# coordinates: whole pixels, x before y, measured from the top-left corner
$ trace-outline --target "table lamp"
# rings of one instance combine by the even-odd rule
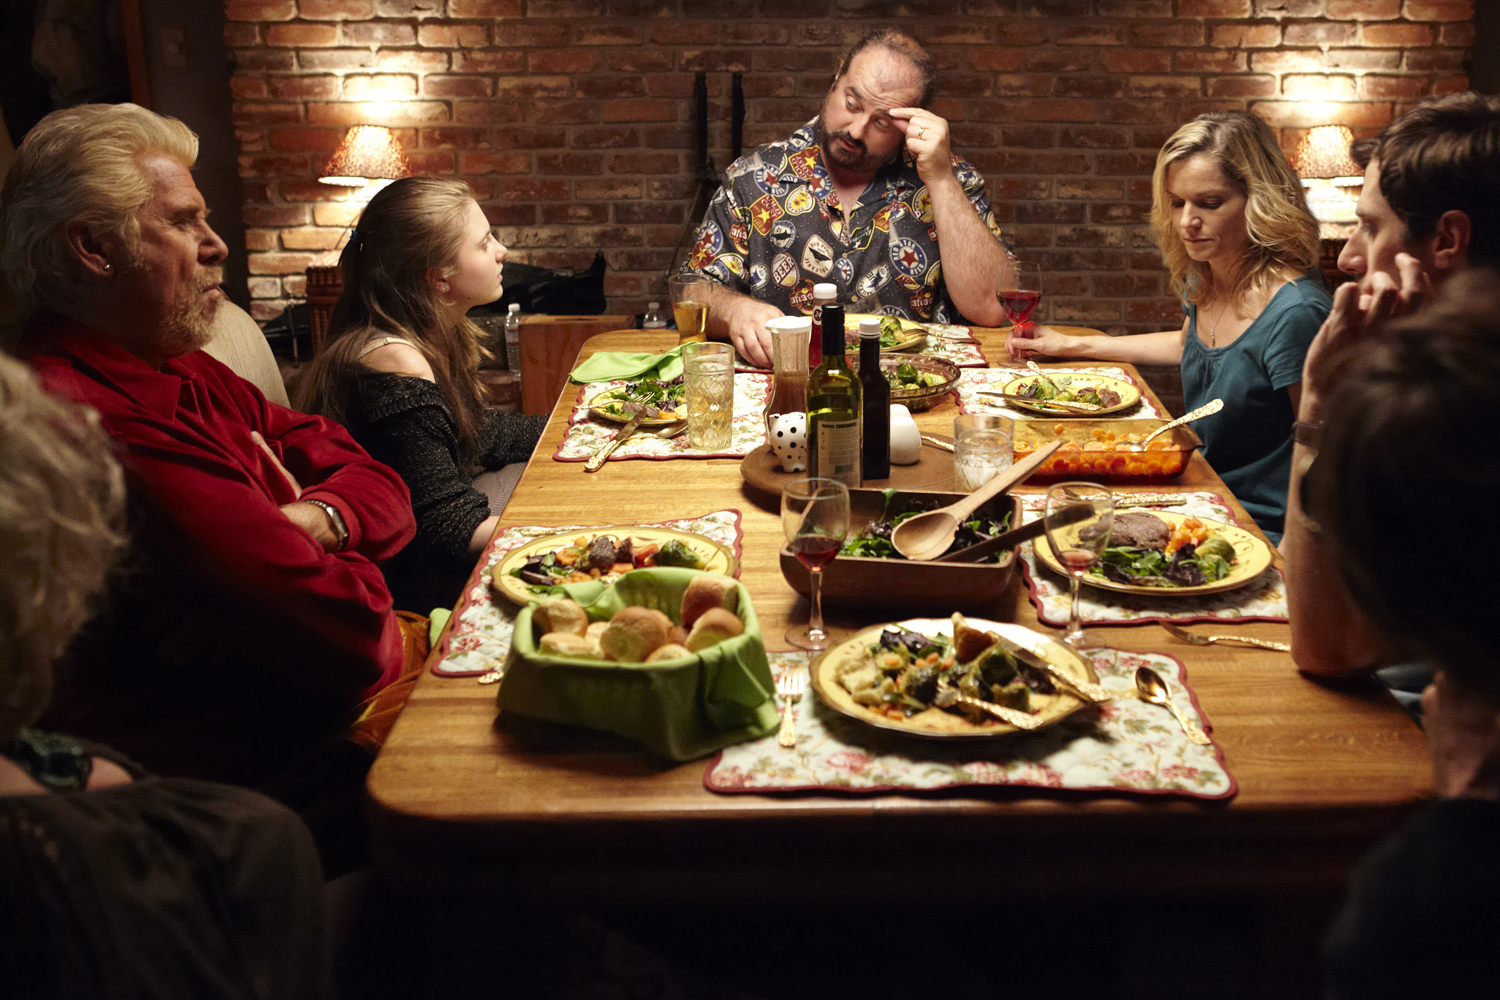
[[[1319,222],[1343,226],[1354,223],[1355,197],[1349,189],[1363,185],[1363,172],[1351,158],[1349,148],[1353,140],[1351,128],[1341,125],[1323,125],[1311,129],[1301,140],[1290,162],[1304,182],[1310,209]]]

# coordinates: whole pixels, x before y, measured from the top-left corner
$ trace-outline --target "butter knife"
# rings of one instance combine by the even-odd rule
[[[1096,702],[1111,700],[1116,697],[1117,693],[1104,688],[1096,683],[1075,677],[1029,650],[1001,636],[995,636],[998,645],[1013,656],[1017,660],[1048,675],[1054,682],[1058,682],[1081,695],[1086,700]]]
[[[978,390],[977,395],[998,397],[1010,402],[1016,402],[1032,406],[1041,406],[1062,409],[1070,409],[1082,412],[1093,412],[1104,408],[1094,404],[1079,402],[1068,402],[1049,399],[1039,399],[994,391]]]
[[[624,424],[613,438],[602,446],[585,464],[584,471],[590,473],[598,471],[618,445],[635,432],[645,417],[643,410],[638,409],[625,425]]]

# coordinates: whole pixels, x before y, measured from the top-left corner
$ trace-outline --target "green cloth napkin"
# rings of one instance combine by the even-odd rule
[[[745,633],[688,657],[649,664],[625,664],[546,655],[537,650],[531,620],[534,602],[518,613],[505,675],[498,696],[500,710],[620,734],[671,760],[689,760],[776,730],[778,723],[773,683],[757,619],[747,589],[732,579],[739,592],[737,612],[746,625]],[[698,571],[661,567],[630,571],[609,587],[594,581],[551,588],[553,594],[566,594],[583,605],[592,621],[609,620],[618,610],[631,605],[657,608],[679,625],[682,594]]]
[[[671,381],[682,375],[681,345],[663,354],[620,352],[597,352],[580,364],[571,372],[571,380],[579,383],[650,377],[663,381]]]
[[[438,644],[439,638],[452,613],[450,609],[442,608],[433,608],[429,616],[429,643],[434,649]]]

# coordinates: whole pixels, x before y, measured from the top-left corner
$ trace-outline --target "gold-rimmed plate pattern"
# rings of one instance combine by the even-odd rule
[[[634,539],[636,544],[660,544],[673,539],[680,540],[704,561],[703,570],[727,576],[735,576],[740,562],[731,549],[703,535],[658,527],[630,525],[616,525],[563,532],[535,539],[507,553],[491,571],[491,583],[504,596],[521,605],[541,598],[547,588],[529,584],[513,574],[533,557],[574,546],[581,536],[589,545],[597,536],[608,535],[621,542],[627,537]],[[600,580],[607,584],[618,578],[614,573],[601,574]]]
[[[1134,383],[1109,376],[1066,372],[1061,374],[1071,379],[1069,389],[1080,387],[1099,387],[1112,389],[1120,395],[1120,403],[1085,412],[1064,405],[1050,406],[1044,399],[1031,402],[1014,399],[1007,400],[1008,404],[1016,408],[1049,416],[1095,417],[1120,412],[1136,405],[1141,400],[1141,392]],[[1020,395],[1022,389],[1034,383],[1038,377],[1034,374],[1028,374],[1008,381],[1000,391],[1012,395]]]

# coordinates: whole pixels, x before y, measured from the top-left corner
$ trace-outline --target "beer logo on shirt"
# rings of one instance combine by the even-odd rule
[[[771,261],[771,277],[780,286],[790,288],[796,283],[799,273],[795,261],[789,253],[777,253]]]
[[[833,190],[832,184],[826,173],[820,171],[807,181],[807,188],[820,199],[826,198]]]
[[[892,213],[892,204],[887,204],[879,209],[872,220],[873,229],[883,232],[889,232]]]
[[[802,270],[821,278],[827,277],[833,269],[833,255],[832,248],[821,236],[813,235],[805,245],[801,260]]]
[[[856,286],[857,293],[862,297],[872,295],[891,281],[891,270],[886,264],[882,264],[860,278]]]
[[[814,282],[808,279],[803,279],[789,297],[789,302],[792,307],[805,314],[810,314],[813,306],[813,290]]]
[[[744,260],[740,255],[726,254],[718,259],[721,264],[737,277],[743,277],[745,272],[745,267]]]
[[[933,300],[933,294],[930,288],[924,288],[909,297],[909,301],[911,308],[915,314],[923,318],[930,316]]]
[[[915,292],[923,287],[921,282],[916,278],[910,275],[902,273],[896,273],[894,280],[899,286],[909,292]]]
[[[701,268],[702,272],[711,276],[722,284],[731,285],[733,276],[729,268],[724,265],[725,258],[719,258]]]
[[[966,190],[983,182],[977,171],[969,164],[955,162],[955,177]],[[952,157],[956,161],[958,157]]]
[[[795,236],[795,228],[790,222],[783,220],[776,222],[771,229],[769,238],[772,244],[779,249],[788,249],[793,243]]]
[[[928,270],[923,281],[924,285],[929,288],[936,288],[942,279],[942,267],[940,259]]]
[[[751,219],[755,230],[763,236],[767,235],[775,221],[781,217],[784,213],[780,205],[771,194],[767,194],[751,205]]]
[[[784,203],[785,210],[790,215],[796,216],[804,214],[813,209],[816,201],[806,188],[800,187],[790,193]]]
[[[704,227],[694,245],[690,260],[692,269],[701,270],[713,260],[722,248],[722,234],[717,225],[710,223]]]
[[[792,171],[796,176],[805,180],[810,180],[816,173],[819,161],[818,150],[810,147],[790,156],[788,162]]]
[[[763,264],[758,263],[751,266],[749,274],[749,281],[752,289],[758,292],[763,290],[766,286],[769,280],[769,275],[767,267]]]
[[[931,223],[933,219],[929,189],[924,186],[917,191],[911,201],[912,212],[924,223]]]
[[[837,274],[839,284],[844,287],[848,287],[852,281],[854,276],[854,267],[853,262],[846,257],[840,257],[835,261],[834,268]]]
[[[922,274],[927,268],[926,255],[922,248],[915,240],[908,238],[900,238],[892,241],[890,253],[893,266],[901,275],[914,276]]]
[[[749,254],[747,229],[743,223],[737,220],[731,224],[729,231],[730,240],[737,252],[743,255]]]

